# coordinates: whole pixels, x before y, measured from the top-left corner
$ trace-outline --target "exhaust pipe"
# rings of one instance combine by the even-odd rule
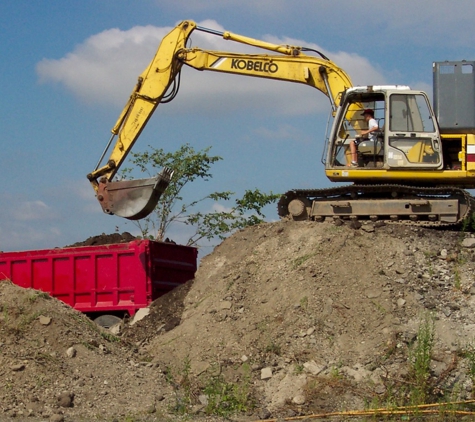
[[[101,180],[98,187],[97,198],[104,212],[131,220],[138,220],[147,217],[155,208],[161,196],[165,191],[169,184],[173,175],[173,171],[169,168],[165,168],[154,178],[110,182],[106,180]]]

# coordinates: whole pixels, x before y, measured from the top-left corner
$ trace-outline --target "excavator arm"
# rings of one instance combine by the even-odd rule
[[[158,105],[172,100],[177,93],[181,68],[184,64],[199,70],[213,71],[301,83],[316,88],[328,97],[334,111],[338,106],[343,92],[352,86],[349,76],[320,52],[306,48],[284,45],[277,45],[227,32],[222,32],[200,27],[191,21],[183,21],[164,37],[152,61],[138,78],[138,82],[120,116],[112,130],[112,135],[94,171],[87,176],[93,187],[104,212],[134,220],[146,217],[155,207],[161,195],[166,189],[174,172],[165,168],[156,178],[127,181],[113,181],[114,177]],[[214,51],[186,47],[187,41],[194,29],[221,36],[225,39],[270,51],[279,54],[249,54]],[[115,142],[106,165],[100,165],[115,138]],[[317,53],[320,57],[305,54],[308,50]]]

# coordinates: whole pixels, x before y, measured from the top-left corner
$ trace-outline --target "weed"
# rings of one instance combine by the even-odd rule
[[[94,350],[96,348],[93,345],[86,341],[81,341],[80,344],[82,344],[86,349],[90,350]]]
[[[380,304],[372,300],[371,301],[371,302],[381,314],[385,315],[387,312],[387,310]]]
[[[51,296],[47,293],[41,291],[37,291],[28,297],[28,301],[31,303],[37,302],[35,301],[39,298],[40,298],[48,300],[51,299]]]
[[[296,364],[294,368],[294,372],[297,376],[298,375],[302,374],[304,370],[304,366],[301,364]]]
[[[208,401],[205,410],[206,414],[221,416],[225,417],[233,413],[246,411],[252,406],[252,402],[250,398],[250,392],[251,370],[249,364],[245,363],[242,366],[243,376],[239,383],[228,383],[220,372],[216,375],[211,377],[208,381],[203,391],[206,396]]]
[[[475,344],[471,343],[463,350],[462,355],[463,357],[467,359],[468,363],[468,375],[470,379],[472,382],[472,386],[475,386]],[[475,390],[474,392],[472,388],[472,398],[475,394]]]
[[[295,269],[301,266],[302,264],[315,255],[315,253],[310,253],[312,254],[307,254],[297,258],[292,262],[292,269]]]
[[[103,331],[101,331],[100,334],[104,339],[112,343],[115,342],[119,342],[121,341],[119,337],[116,336],[111,333]]]
[[[9,321],[9,318],[8,307],[9,306],[5,305],[2,307],[3,317],[4,322],[6,325]]]
[[[207,294],[209,295],[206,295],[200,300],[196,302],[193,306],[195,309],[203,302],[208,298],[212,295],[211,294]]]
[[[192,381],[190,376],[191,370],[191,363],[189,357],[186,357],[181,368],[177,370],[174,375],[172,368],[167,367],[165,371],[165,380],[173,387],[175,394],[175,404],[171,410],[175,413],[182,415],[188,413],[189,409],[193,402],[193,399],[196,394],[192,385]]]
[[[300,307],[304,310],[306,310],[308,306],[308,298],[309,297],[305,296],[301,298],[299,304],[300,302]]]
[[[330,377],[335,380],[338,380],[342,378],[342,374],[340,373],[340,369],[343,365],[341,361],[337,364],[332,366],[330,370]]]
[[[264,350],[266,353],[273,354],[279,356],[280,356],[282,351],[281,349],[281,345],[277,343],[273,340],[271,340],[271,342],[266,346]]]
[[[456,290],[461,290],[461,277],[460,272],[458,267],[454,268],[454,286]]]
[[[424,251],[423,253],[426,259],[429,260],[435,259],[438,255],[438,252],[436,251]]]
[[[420,404],[425,403],[428,397],[429,389],[430,364],[434,343],[434,322],[433,317],[429,314],[427,314],[419,327],[416,342],[410,351],[410,374],[413,384],[413,388],[410,395],[411,396],[412,404]]]
[[[475,213],[472,213],[468,219],[467,217],[464,221],[463,219],[461,230],[462,233],[475,230]]]

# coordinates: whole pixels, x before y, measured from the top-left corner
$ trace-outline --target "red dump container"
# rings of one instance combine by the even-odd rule
[[[150,302],[181,284],[193,278],[197,267],[197,248],[146,240],[137,240],[128,243],[92,246],[0,253],[0,280],[8,279],[21,287],[32,288],[46,292],[80,311],[87,313],[127,312],[132,316],[138,309],[148,306]]]

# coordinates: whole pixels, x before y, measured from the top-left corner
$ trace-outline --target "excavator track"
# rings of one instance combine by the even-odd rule
[[[278,205],[278,213],[281,218],[290,218],[296,220],[311,220],[322,221],[326,218],[359,219],[381,220],[425,227],[443,227],[458,226],[471,217],[475,207],[475,199],[466,191],[457,187],[419,187],[394,184],[384,184],[358,185],[351,185],[325,189],[297,189],[286,192],[280,199]]]

